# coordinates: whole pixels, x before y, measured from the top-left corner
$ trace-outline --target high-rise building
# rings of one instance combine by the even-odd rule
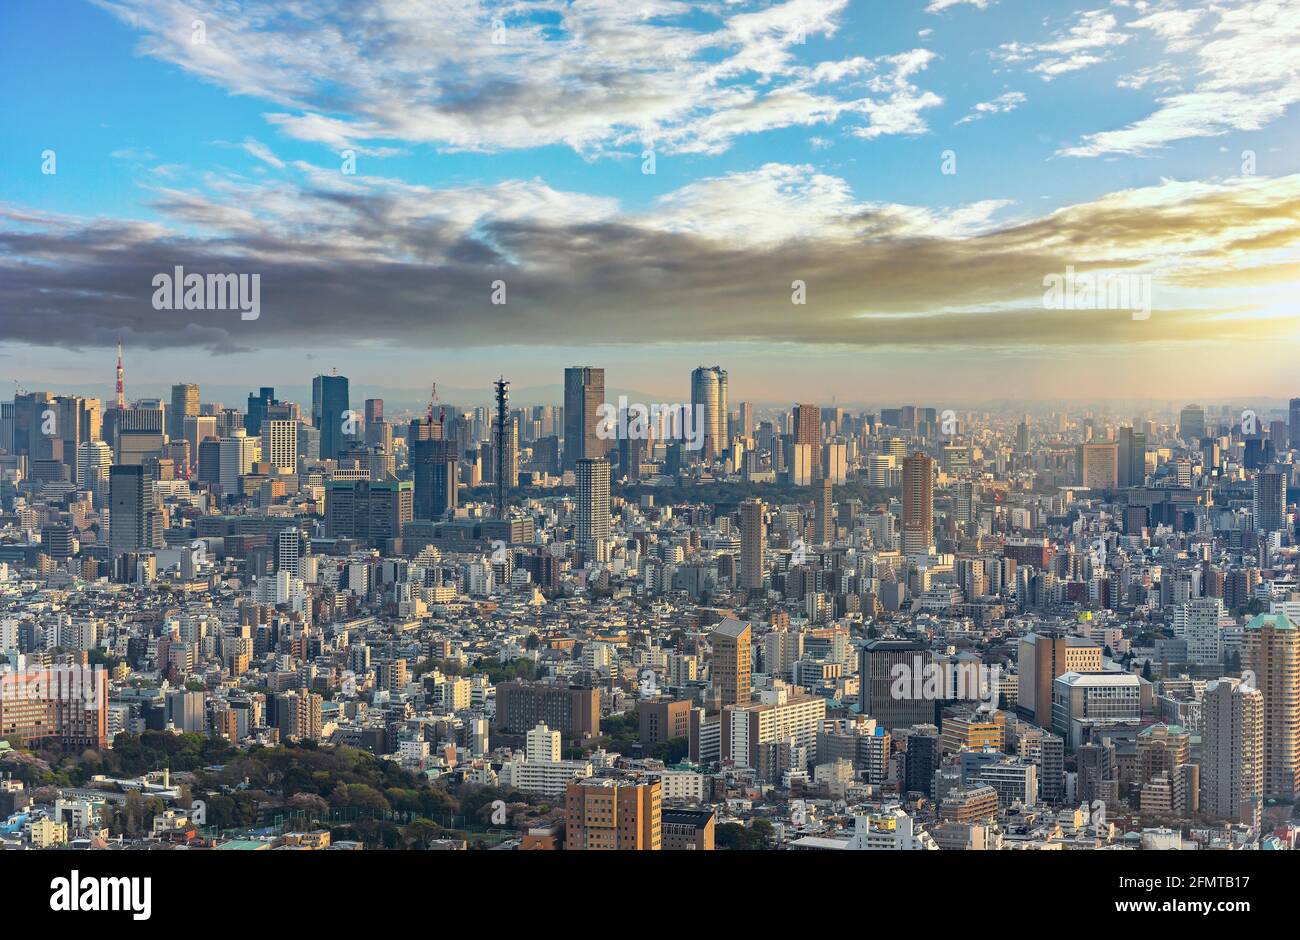
[[[312,425],[320,431],[320,459],[337,459],[349,443],[344,434],[345,413],[349,411],[349,385],[347,377],[336,375],[318,375],[313,380]]]
[[[1293,801],[1300,793],[1300,632],[1285,614],[1258,614],[1244,627],[1242,665],[1246,673],[1253,673],[1253,686],[1263,694],[1264,718],[1264,791],[1266,798]]]
[[[569,783],[566,788],[565,811],[565,850],[582,850],[659,851],[662,847],[661,782],[657,779],[634,777],[591,777]]]
[[[1200,811],[1211,819],[1237,821],[1252,825],[1259,825],[1264,790],[1265,710],[1263,693],[1234,678],[1221,678],[1206,685],[1202,703],[1202,737]]]
[[[240,478],[250,473],[260,451],[261,438],[248,436],[243,428],[236,428],[231,436],[220,439],[219,446],[219,458],[220,464],[218,478],[224,496],[228,498],[240,496]]]
[[[1099,442],[1079,444],[1077,451],[1078,479],[1079,485],[1094,489],[1108,490],[1116,488],[1120,483],[1120,444],[1113,442]]]
[[[274,387],[261,387],[257,393],[249,393],[247,400],[247,407],[243,422],[244,429],[249,436],[254,436],[258,434],[271,406],[275,402]]]
[[[200,390],[197,384],[182,383],[171,386],[171,406],[166,416],[166,435],[173,440],[179,440],[183,435],[185,418],[199,415],[200,399]]]
[[[1294,398],[1289,401],[1289,425],[1290,447],[1300,450],[1300,398]]]
[[[711,672],[714,688],[723,706],[747,706],[750,702],[752,661],[752,631],[748,623],[728,618],[717,625],[709,635],[712,648],[712,659]]]
[[[604,457],[611,442],[601,439],[598,433],[600,422],[600,408],[605,402],[605,373],[603,368],[585,367],[567,367],[564,376],[564,436],[563,469],[574,469],[579,459]]]
[[[129,466],[115,465],[110,468],[110,553],[113,559],[124,553],[161,547],[162,541],[161,515],[158,510],[154,481],[143,466]]]
[[[401,537],[403,525],[413,519],[413,485],[411,481],[386,480],[336,480],[329,483],[326,490],[326,536],[333,538],[350,538],[376,543]]]
[[[410,422],[407,438],[414,485],[414,518],[419,519],[438,519],[458,506],[459,466],[456,441],[441,439],[441,428],[421,419]]]
[[[807,453],[809,460],[809,479],[818,479],[822,474],[820,469],[821,441],[820,408],[814,404],[805,404],[794,405],[792,420],[792,443],[795,454]],[[808,447],[806,451],[801,451],[801,445]]]
[[[729,416],[728,391],[728,373],[719,366],[699,366],[691,373],[691,405],[697,420],[703,420],[703,445],[699,455],[705,462],[711,462],[722,456],[728,438],[727,427]]]
[[[1271,532],[1286,528],[1286,484],[1287,474],[1280,470],[1261,470],[1256,475],[1253,482],[1253,501],[1252,506],[1255,529],[1260,532]]]
[[[46,669],[0,672],[0,738],[22,748],[52,743],[62,747],[89,747],[102,749],[107,746],[107,700],[108,678],[102,667],[76,666],[54,666]]]
[[[913,640],[877,639],[864,644],[859,651],[860,712],[872,718],[888,731],[931,723],[935,716],[935,701],[923,695],[913,694],[918,689],[922,690],[933,658],[925,644]],[[901,690],[909,694],[896,694]]]
[[[282,474],[291,474],[297,472],[298,421],[282,419],[268,419],[263,422],[261,429],[261,459],[269,464]]]
[[[89,439],[78,446],[75,482],[78,487],[89,488],[107,483],[112,460],[111,448],[102,441]]]
[[[581,458],[575,465],[576,512],[574,538],[577,549],[582,552],[585,560],[604,561],[608,559],[608,546],[611,533],[610,489],[610,466],[608,461],[602,458]]]
[[[373,398],[364,400],[365,441],[368,446],[384,446],[385,442],[384,437],[385,426],[384,413],[384,399]]]
[[[905,553],[924,552],[934,545],[933,526],[933,493],[934,459],[925,454],[917,452],[905,458],[903,463],[902,486],[903,519],[902,534],[903,549]]]
[[[763,590],[765,569],[765,551],[767,538],[765,514],[765,507],[761,500],[749,499],[740,504],[741,545],[740,560],[739,585],[742,590],[751,591]]]
[[[1018,651],[1019,684],[1016,709],[1019,714],[1043,728],[1052,728],[1052,690],[1055,679],[1069,672],[1087,673],[1100,671],[1102,667],[1102,647],[1083,638],[1048,632],[1028,634],[1020,639]]]
[[[1118,486],[1123,487],[1141,486],[1145,480],[1146,450],[1146,436],[1130,427],[1121,427],[1119,431],[1118,444]]]
[[[818,545],[828,544],[834,541],[835,535],[835,522],[833,512],[832,483],[830,477],[824,476],[815,484],[814,531]]]
[[[1189,404],[1182,409],[1179,420],[1179,436],[1186,442],[1197,443],[1205,436],[1206,430],[1205,412],[1201,406],[1194,404]]]

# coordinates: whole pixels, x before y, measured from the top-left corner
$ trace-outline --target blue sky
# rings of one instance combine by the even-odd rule
[[[192,376],[212,387],[265,384],[265,373],[302,360],[280,383],[302,387],[325,361],[392,395],[425,387],[434,368],[448,387],[475,389],[507,370],[521,387],[550,387],[562,365],[588,361],[611,369],[610,385],[668,394],[696,363],[727,360],[740,393],[871,400],[895,391],[977,402],[996,384],[1021,397],[1058,396],[1063,359],[1082,394],[1173,395],[1196,369],[1210,394],[1287,394],[1296,349],[1294,216],[1300,156],[1300,11],[1295,3],[1080,3],[944,0],[736,2],[320,3],[296,18],[285,4],[157,0],[13,2],[0,10],[0,76],[12,93],[0,118],[0,263],[13,278],[0,301],[43,325],[0,332],[4,354],[23,362],[25,385],[84,383],[118,333],[125,332],[141,387]],[[149,271],[188,268],[261,272],[267,301],[257,322],[150,308]],[[1042,278],[1069,265],[1154,278],[1155,315],[1141,322],[1116,310],[1051,319],[1040,302]],[[515,290],[506,311],[481,306],[496,276]],[[808,305],[789,306],[793,279],[808,284]],[[642,173],[645,140],[654,139],[655,173]],[[340,173],[342,150],[356,152],[356,174]],[[41,173],[44,151],[56,153],[57,173]]]

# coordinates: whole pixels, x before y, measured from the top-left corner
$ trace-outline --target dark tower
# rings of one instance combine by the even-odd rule
[[[507,450],[508,392],[509,382],[502,377],[495,382],[496,416],[493,455],[495,463],[496,508],[498,519],[506,519],[506,472]]]

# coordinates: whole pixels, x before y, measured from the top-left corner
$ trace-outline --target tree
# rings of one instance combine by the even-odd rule
[[[1148,659],[1144,664],[1142,671],[1142,678],[1147,681],[1152,681],[1153,677],[1153,674],[1151,666],[1151,661]]]

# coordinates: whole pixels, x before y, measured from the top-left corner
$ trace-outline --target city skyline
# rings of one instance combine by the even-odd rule
[[[1300,171],[1294,110],[1300,12],[1287,5],[1118,2],[1086,12],[1052,1],[1036,24],[995,2],[916,2],[879,21],[845,0],[740,4],[544,7],[526,12],[495,3],[413,6],[363,17],[345,7],[308,21],[265,5],[107,1],[66,6],[70,22],[19,4],[5,13],[20,43],[0,74],[40,73],[39,61],[71,43],[78,65],[36,84],[6,117],[10,137],[27,145],[0,155],[6,185],[0,235],[5,373],[28,387],[83,383],[122,334],[140,383],[175,381],[154,359],[184,358],[190,381],[240,380],[252,388],[293,357],[347,370],[389,398],[398,389],[481,384],[464,351],[485,353],[521,387],[542,384],[574,360],[601,362],[613,384],[666,396],[664,378],[715,360],[732,364],[732,397],[879,400],[885,391],[971,403],[991,388],[1021,400],[1072,397],[1284,396],[1300,346],[1294,297]],[[224,272],[260,277],[260,311],[156,309],[154,279],[179,268],[202,275]],[[1049,303],[1049,279],[1117,277],[1145,300],[1096,310],[1074,293]],[[99,93],[66,94],[91,69],[112,77]]]

